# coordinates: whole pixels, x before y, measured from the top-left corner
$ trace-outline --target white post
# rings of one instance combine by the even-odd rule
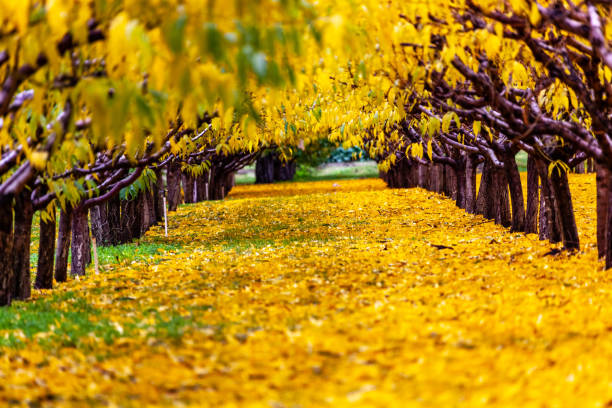
[[[99,273],[99,265],[98,258],[97,245],[96,238],[94,237],[92,237],[92,242],[94,258],[94,266],[95,274],[98,275]]]
[[[165,233],[165,237],[169,236],[168,235],[168,229],[167,212],[166,199],[164,195],[163,199],[164,217]]]

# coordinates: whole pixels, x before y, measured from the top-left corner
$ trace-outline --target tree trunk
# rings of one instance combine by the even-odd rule
[[[512,214],[511,231],[516,232],[521,232],[525,231],[525,211],[523,191],[520,175],[514,154],[509,153],[504,156],[504,166],[509,187],[512,209]]]
[[[540,216],[540,221],[539,225],[540,229],[540,239],[548,239],[551,243],[556,243],[562,240],[560,227],[558,222],[558,218],[554,201],[551,184],[547,174],[548,169],[546,163],[540,160],[536,160],[536,165],[540,179],[540,208],[539,212]]]
[[[572,201],[567,172],[563,171],[556,167],[551,174],[551,183],[555,205],[555,209],[561,228],[561,232],[564,248],[570,250],[579,250],[579,239]]]
[[[90,244],[87,211],[77,210],[73,213],[72,222],[72,237],[71,252],[72,256],[71,261],[71,276],[84,276],[86,268],[91,261]]]
[[[598,254],[599,258],[606,257],[606,263],[608,258],[607,253],[607,241],[608,215],[609,205],[612,187],[611,172],[604,166],[600,164],[597,164],[596,182],[597,188],[597,241]]]
[[[235,185],[235,173],[233,172],[229,172],[225,177],[224,185],[225,187],[225,196],[227,196],[233,188]]]
[[[527,164],[527,204],[526,208],[525,231],[527,233],[538,233],[538,199],[539,194],[538,175],[535,158],[530,155],[529,154]]]
[[[444,166],[445,181],[445,195],[453,200],[457,200],[457,193],[456,189],[457,185],[456,180],[455,169],[451,166],[446,164],[442,166]]]
[[[58,282],[66,282],[67,278],[67,271],[68,259],[70,251],[71,241],[71,229],[72,209],[68,206],[67,209],[60,211],[59,227],[58,233],[55,264],[55,280]]]
[[[476,201],[476,208],[475,213],[480,214],[486,217],[486,218],[490,218],[488,208],[489,200],[490,186],[493,182],[492,177],[492,165],[487,161],[485,161],[482,171],[480,185],[478,191],[478,195]]]
[[[131,240],[136,239],[141,237],[143,233],[143,215],[145,211],[144,202],[144,193],[140,192],[136,198],[132,202],[133,222],[132,227],[130,232]]]
[[[90,210],[90,214],[92,230],[92,234],[96,239],[97,244],[101,246],[108,246],[112,244],[111,239],[111,233],[110,229],[108,211],[108,207],[107,202],[99,205],[93,206]]]
[[[56,228],[55,209],[54,209],[50,219],[45,221],[40,216],[40,235],[38,255],[38,261],[36,277],[34,287],[37,289],[51,289],[53,286],[53,265],[55,248]]]
[[[255,184],[266,184],[274,182],[274,168],[275,154],[269,152],[268,154],[264,154],[256,161],[255,174]]]
[[[183,186],[184,196],[184,203],[193,203],[195,202],[194,198],[195,180],[190,174],[186,173],[182,173],[182,178],[181,176]]]
[[[225,196],[225,188],[224,184],[225,176],[220,168],[216,167],[212,167],[210,171],[209,197],[210,200],[222,200]]]
[[[210,172],[206,170],[201,176],[197,178],[196,183],[196,190],[197,202],[200,202],[208,200],[209,194],[208,188],[209,184]]]
[[[30,196],[31,192],[26,188],[17,196],[16,201],[14,221],[13,252],[13,299],[17,299],[24,300],[29,298],[31,294],[30,248],[32,224],[34,210]]]
[[[508,183],[505,171],[504,169],[495,168],[493,171],[492,182],[490,186],[491,191],[488,198],[492,201],[489,205],[490,213],[490,218],[495,220],[496,223],[505,227],[509,227],[511,224],[511,217],[509,201],[508,187]]]
[[[457,158],[457,165],[454,171],[454,177],[455,187],[454,189],[456,197],[456,204],[459,208],[466,209],[466,164],[463,158]]]
[[[108,223],[109,235],[109,245],[118,245],[121,241],[122,228],[121,221],[121,200],[119,195],[116,195],[108,200],[106,203],[106,207]]]
[[[477,156],[475,155],[467,155],[466,159],[465,178],[465,208],[468,213],[473,214],[476,212],[476,178],[477,162],[476,164]]]
[[[292,180],[295,174],[296,170],[296,165],[295,161],[284,162],[279,159],[275,156],[274,161],[273,181],[288,181]]]
[[[3,262],[0,262],[0,306],[10,305],[12,300],[12,283],[13,267],[12,262],[13,248],[13,209],[9,202],[0,205],[0,258]]]
[[[170,162],[167,168],[167,189],[168,211],[176,211],[180,202],[180,166],[178,163]]]

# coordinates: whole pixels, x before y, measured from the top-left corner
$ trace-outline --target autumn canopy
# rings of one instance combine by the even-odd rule
[[[311,406],[334,402],[338,393],[356,401],[375,388],[390,401],[399,401],[392,385],[380,383],[384,371],[400,383],[419,374],[400,372],[365,349],[353,350],[341,333],[352,332],[364,346],[369,340],[357,327],[360,318],[390,344],[402,343],[374,323],[379,308],[389,314],[383,323],[408,331],[402,318],[420,327],[412,347],[428,337],[447,352],[451,344],[465,354],[487,339],[461,336],[461,329],[474,330],[472,319],[444,326],[438,318],[453,319],[447,309],[431,320],[413,311],[431,301],[433,288],[417,301],[414,286],[451,284],[452,295],[485,307],[508,301],[486,291],[506,281],[521,293],[535,290],[535,277],[553,256],[564,288],[588,282],[609,293],[606,271],[612,267],[612,1],[489,0],[479,1],[226,0],[0,0],[0,306],[7,306],[0,315],[0,382],[16,383],[26,364],[3,349],[28,349],[30,361],[38,361],[48,347],[72,349],[53,363],[36,363],[46,376],[64,364],[73,375],[100,345],[125,339],[126,355],[157,338],[161,326],[170,339],[204,343],[189,356],[159,358],[166,364],[216,355],[215,367],[188,366],[193,384],[210,374],[209,396],[239,403],[249,398],[225,384],[220,373],[235,362],[245,363],[243,381],[264,379],[266,392],[251,389],[254,401],[272,401],[267,391],[291,388],[274,400]],[[285,184],[235,188],[237,172],[254,164],[258,183],[292,179],[300,156],[321,154],[326,146],[355,148],[376,162],[381,179],[345,184]],[[329,345],[289,334],[295,354],[320,381],[334,358],[340,368],[318,386],[335,397],[329,401],[297,397],[300,387],[286,378],[271,379],[272,363],[297,364],[286,356],[246,363],[248,352],[227,348],[249,343],[275,355],[275,345],[287,342],[279,332],[298,333],[301,327],[312,336],[330,336]],[[77,308],[61,295],[82,288],[83,314],[83,332],[62,335],[62,318],[44,325],[40,313],[33,313],[27,331],[20,324],[35,306],[45,312]],[[106,368],[91,373],[91,404],[126,404],[131,390],[118,387],[116,399],[99,397],[114,386],[102,372],[119,373],[121,364],[115,355]],[[54,400],[79,405],[82,397],[51,388],[20,401],[18,390],[0,384],[0,401],[38,405]],[[149,262],[135,257],[135,267],[115,253],[111,270],[99,271],[98,248],[134,248],[134,244],[156,245]],[[169,390],[159,382],[157,397],[135,386],[134,395],[151,403],[202,401],[179,385]],[[361,357],[372,362],[372,379],[352,388],[335,376]],[[488,354],[499,344],[512,350],[499,358],[518,358],[524,325],[514,322],[511,336],[484,346]],[[412,393],[440,406],[455,404],[459,381],[448,384],[451,395]],[[483,382],[505,403],[530,402],[496,388],[496,367]],[[495,336],[503,336],[508,310],[501,308],[498,320],[482,317]],[[582,292],[567,296],[550,287],[554,301],[579,302],[596,322],[593,310],[583,304]],[[538,311],[534,330],[553,329],[557,314]],[[334,307],[355,311],[346,328],[328,312]],[[610,403],[611,394],[597,391],[599,383],[591,381],[593,405]],[[408,368],[421,357],[401,346],[398,359]],[[541,303],[531,299],[519,314],[530,321]],[[431,275],[406,278],[404,269],[431,268]],[[262,299],[273,294],[276,281],[286,301]],[[280,310],[290,305],[309,309],[299,316]],[[180,323],[189,314],[195,331],[184,331]],[[241,307],[253,314],[250,326],[236,310]],[[428,366],[430,378],[417,380],[432,385],[437,367]],[[502,275],[476,280],[497,267]],[[535,360],[562,361],[552,352]],[[296,368],[295,377],[307,384],[309,377]],[[393,360],[393,352],[381,346],[383,358]],[[326,289],[339,300],[327,305]],[[301,354],[308,347],[318,349],[316,356]],[[358,263],[343,259],[353,249]],[[155,365],[147,350],[140,360]],[[583,264],[586,275],[570,277]],[[180,295],[169,293],[175,283],[182,288]],[[326,261],[335,248],[339,262]],[[115,284],[120,295],[107,299]],[[493,360],[479,353],[483,366]],[[146,291],[159,284],[159,294]],[[461,401],[477,402],[474,394]],[[438,327],[424,330],[427,321]]]

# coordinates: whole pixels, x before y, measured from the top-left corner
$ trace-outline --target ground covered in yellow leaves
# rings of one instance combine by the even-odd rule
[[[142,406],[150,405],[299,407],[322,406],[476,406],[489,404],[512,406],[609,406],[612,402],[612,277],[603,271],[594,251],[594,176],[572,177],[575,205],[585,250],[577,255],[548,255],[552,246],[534,236],[515,234],[456,208],[451,201],[422,190],[388,190],[379,179],[237,187],[227,201],[184,206],[170,218],[169,238],[157,227],[133,247],[164,244],[159,254],[109,266],[100,275],[73,282],[0,312],[0,402],[28,405],[78,406],[97,405]]]

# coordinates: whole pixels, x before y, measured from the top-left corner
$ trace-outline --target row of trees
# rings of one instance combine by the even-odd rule
[[[71,275],[82,275],[91,260],[90,233],[103,245],[116,245],[141,236],[150,226],[162,220],[164,196],[170,212],[182,202],[223,199],[234,185],[233,172],[254,161],[262,148],[280,141],[279,136],[264,130],[263,106],[256,93],[273,97],[276,89],[294,80],[293,64],[313,28],[315,14],[309,5],[298,2],[265,1],[245,7],[239,2],[227,4],[169,1],[152,8],[147,1],[83,2],[61,0],[52,2],[0,1],[0,70],[0,305],[9,305],[13,299],[27,299],[31,293],[30,244],[34,214],[40,213],[40,243],[35,288],[48,288],[67,279],[69,253]]]
[[[539,234],[540,238],[562,243],[567,250],[577,250],[580,244],[567,175],[569,168],[581,166],[588,160],[594,161],[597,172],[597,238],[599,255],[606,258],[606,268],[612,267],[612,197],[611,193],[612,147],[612,54],[609,37],[611,3],[607,1],[557,2],[546,4],[530,1],[476,3],[468,0],[448,9],[436,1],[429,5],[428,15],[399,14],[400,27],[412,36],[403,39],[392,51],[398,64],[408,64],[413,68],[407,72],[394,65],[385,71],[398,85],[393,97],[395,102],[404,106],[406,118],[388,126],[383,135],[370,130],[363,142],[380,160],[386,182],[393,187],[424,187],[452,196],[460,207],[471,213],[478,213],[516,231]],[[520,150],[527,154],[527,197],[523,197],[523,190],[515,156]],[[479,167],[483,174],[476,195],[476,172]]]

